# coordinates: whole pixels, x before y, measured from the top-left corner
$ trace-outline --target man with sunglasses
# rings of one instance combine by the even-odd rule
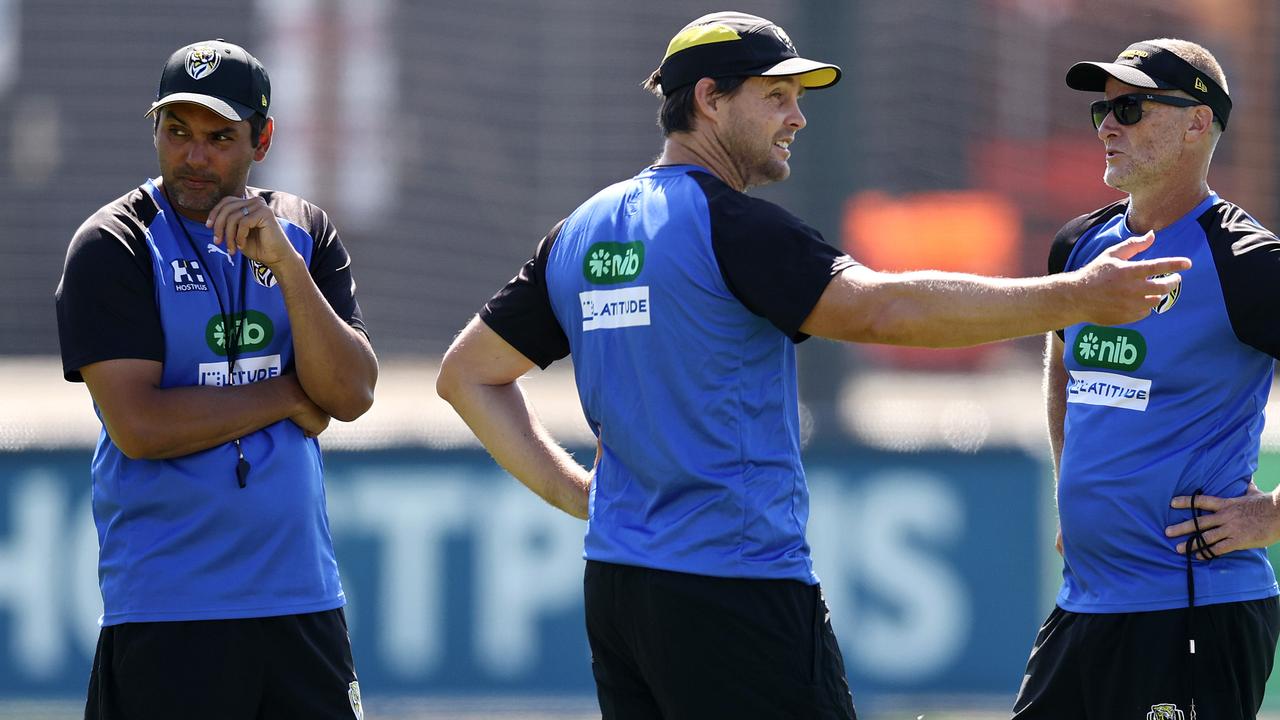
[[[1239,720],[1256,717],[1272,665],[1280,622],[1275,575],[1261,546],[1269,539],[1252,516],[1274,517],[1274,498],[1260,494],[1252,482],[1275,357],[1280,357],[1280,241],[1240,208],[1218,197],[1206,183],[1210,160],[1232,111],[1225,75],[1209,51],[1185,40],[1159,39],[1132,44],[1113,62],[1078,62],[1065,78],[1072,89],[1105,93],[1091,105],[1093,123],[1105,152],[1104,181],[1129,197],[1071,221],[1057,234],[1049,254],[1050,272],[1077,270],[1115,242],[1155,231],[1151,253],[1189,256],[1194,265],[1145,318],[1117,327],[1078,323],[1047,336],[1046,375],[1048,421],[1055,463],[1064,580],[1054,609],[1038,633],[1014,709],[1016,720],[1099,718],[1205,718]],[[1247,502],[1255,512],[1201,515]]]

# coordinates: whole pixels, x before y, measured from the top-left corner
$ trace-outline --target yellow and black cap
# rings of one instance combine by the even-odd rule
[[[704,77],[765,76],[799,76],[804,88],[817,89],[833,86],[840,79],[841,71],[838,66],[799,57],[791,40],[780,27],[761,17],[737,12],[718,12],[698,18],[683,28],[670,42],[656,78],[663,94],[667,95]]]
[[[240,46],[218,39],[188,45],[174,52],[165,64],[157,91],[156,100],[149,108],[147,115],[154,113],[166,105],[177,103],[192,103],[204,106],[229,120],[238,121],[248,119],[254,112],[267,117],[270,100],[270,81],[263,65],[253,56]]]
[[[1153,44],[1140,42],[1131,45],[1117,57],[1116,62],[1078,62],[1071,67],[1066,76],[1066,84],[1075,90],[1104,92],[1107,78],[1112,77],[1132,86],[1144,88],[1182,90],[1211,109],[1223,128],[1226,128],[1232,102],[1226,91],[1210,77],[1172,51]]]

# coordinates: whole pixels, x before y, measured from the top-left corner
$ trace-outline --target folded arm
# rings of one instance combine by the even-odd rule
[[[80,370],[113,442],[127,456],[134,459],[166,459],[190,454],[226,443],[284,419],[292,419],[310,435],[318,434],[328,424],[328,416],[310,400],[294,376],[288,375],[246,385],[217,387],[211,386],[160,387],[163,365],[155,360],[117,359],[89,364]]]
[[[310,277],[308,269],[300,256],[296,255],[272,268],[283,294],[293,335],[294,359],[298,380],[314,402],[336,419],[346,422],[356,419],[372,406],[378,370],[377,361],[369,341],[363,334],[339,318]]]
[[[372,405],[378,370],[376,358],[366,336],[339,317],[317,285],[306,262],[285,236],[271,207],[260,197],[241,198],[225,197],[211,210],[206,224],[213,229],[216,243],[224,243],[231,256],[241,252],[271,269],[283,295],[292,331],[295,366],[299,382],[313,401],[332,417],[345,422],[356,419]]]

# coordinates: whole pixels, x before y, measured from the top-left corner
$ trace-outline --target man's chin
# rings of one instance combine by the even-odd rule
[[[218,198],[210,194],[206,194],[194,195],[190,193],[178,192],[170,194],[170,199],[178,209],[193,213],[207,213],[217,204]]]
[[[784,162],[772,162],[762,166],[756,176],[756,181],[751,185],[758,186],[785,181],[790,176],[790,168],[788,163]]]
[[[1126,175],[1108,170],[1104,174],[1103,180],[1106,185],[1122,192],[1129,192],[1128,188],[1129,182],[1125,182],[1129,179]]]

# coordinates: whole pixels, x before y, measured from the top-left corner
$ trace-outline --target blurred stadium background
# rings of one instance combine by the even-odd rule
[[[805,97],[809,125],[793,147],[792,179],[758,193],[788,207],[867,264],[882,268],[932,267],[998,274],[1041,273],[1050,237],[1064,221],[1116,198],[1100,181],[1102,160],[1082,96],[1061,83],[1066,67],[1076,59],[1109,59],[1133,40],[1181,36],[1211,47],[1226,69],[1237,110],[1213,165],[1212,186],[1274,228],[1280,223],[1277,189],[1280,3],[1269,0],[869,0],[847,2],[744,0],[729,4],[608,0],[233,0],[201,5],[151,0],[0,0],[0,717],[76,717],[91,660],[98,606],[86,470],[97,427],[84,389],[61,381],[52,297],[70,235],[88,214],[156,172],[146,109],[168,52],[194,40],[224,36],[261,57],[273,77],[276,144],[250,182],[302,194],[329,210],[354,258],[360,300],[384,368],[374,411],[325,434],[330,500],[366,708],[380,718],[595,718],[580,602],[580,524],[555,516],[491,464],[431,389],[436,363],[452,335],[529,255],[545,230],[594,191],[645,166],[658,152],[657,101],[639,88],[676,30],[705,11],[740,8],[783,24],[805,54],[839,63],[846,73],[839,88]],[[1039,339],[947,352],[850,347],[814,340],[800,347],[805,428],[814,503],[811,540],[834,614],[860,712],[869,718],[984,718],[1006,716],[1032,639],[1057,587],[1051,488],[1039,395]],[[575,448],[589,446],[566,366],[532,376],[527,385],[554,430]],[[1259,484],[1274,487],[1280,471],[1276,432],[1269,432]]]

